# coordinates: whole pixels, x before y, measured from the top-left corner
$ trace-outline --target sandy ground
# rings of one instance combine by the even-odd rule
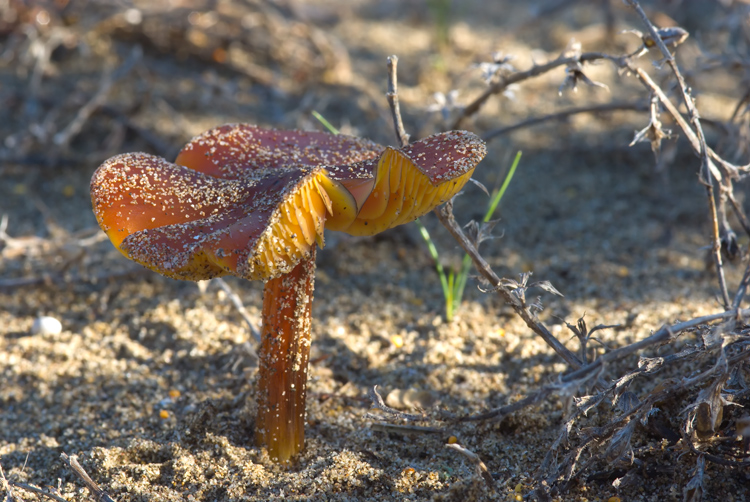
[[[391,145],[394,141],[385,97],[385,57],[398,54],[402,102],[407,128],[419,137],[444,127],[440,114],[427,110],[433,93],[461,89],[458,99],[463,105],[485,87],[477,68],[494,50],[515,56],[512,65],[522,69],[557,56],[574,37],[588,50],[623,51],[637,46],[638,38],[607,33],[602,7],[577,4],[535,17],[550,2],[455,2],[448,12],[448,45],[439,47],[441,2],[319,1],[290,3],[218,2],[219,16],[201,2],[141,3],[127,11],[105,3],[85,11],[73,7],[62,22],[50,2],[51,23],[37,28],[45,37],[56,22],[71,39],[56,49],[36,88],[28,43],[8,33],[0,68],[3,156],[0,162],[0,214],[9,218],[0,271],[0,464],[7,480],[55,488],[67,500],[94,500],[60,459],[60,453],[76,454],[93,479],[118,501],[201,500],[522,500],[535,488],[535,472],[560,432],[566,407],[559,395],[498,422],[422,422],[433,430],[409,431],[370,415],[369,388],[380,386],[392,405],[407,409],[411,402],[462,416],[519,400],[569,368],[493,294],[481,291],[473,276],[456,319],[446,322],[439,276],[414,223],[369,239],[331,234],[318,259],[305,452],[291,470],[275,466],[253,442],[257,363],[249,330],[225,292],[215,285],[168,280],[127,261],[102,236],[90,211],[89,176],[106,157],[128,150],[172,155],[192,135],[224,122],[247,122],[276,127],[322,128],[309,112],[316,109],[343,131]],[[647,125],[645,113],[620,112],[601,117],[579,116],[495,138],[475,177],[491,189],[500,183],[515,151],[523,150],[521,166],[498,210],[497,239],[483,243],[481,251],[500,276],[515,278],[525,270],[553,284],[565,297],[539,292],[545,309],[539,316],[572,351],[579,348],[563,321],[620,326],[598,332],[600,342],[611,349],[643,338],[663,325],[720,311],[716,277],[705,259],[710,233],[705,193],[697,181],[698,162],[682,141],[660,171],[647,144],[628,147],[634,131]],[[696,459],[646,426],[637,426],[631,446],[639,452],[637,464],[591,465],[558,500],[681,500]],[[511,97],[497,97],[463,127],[480,132],[566,107],[644,97],[637,83],[603,63],[586,69],[588,77],[608,84],[609,90],[586,86],[558,97],[563,69],[522,84]],[[698,72],[701,50],[727,50],[726,39],[693,36],[680,50],[705,117],[725,121],[742,94],[739,71]],[[129,57],[139,58],[132,69],[117,77],[96,110],[67,145],[56,147],[52,138],[100,88],[102,71],[120,66]],[[745,500],[750,484],[749,471],[708,463],[703,500]],[[692,32],[718,30],[723,11],[686,2],[686,6],[655,6],[663,22],[669,15]],[[455,214],[462,223],[483,215],[487,196],[471,184],[456,201]],[[447,267],[457,265],[462,254],[431,214],[424,219]],[[255,323],[259,321],[262,284],[228,278]],[[629,390],[641,395],[663,379],[696,373],[715,362],[709,358],[697,367],[670,367],[656,377],[636,379]],[[452,435],[483,460],[494,482],[490,489],[468,459],[444,445]],[[693,402],[688,394],[665,404],[659,420],[679,432],[680,412]],[[602,426],[618,412],[604,403],[590,412],[582,427]],[[32,333],[33,320],[44,314],[62,322],[62,332]],[[688,333],[674,345],[649,350],[646,355],[663,355],[697,343],[698,333]],[[635,16],[613,1],[616,30],[638,26]],[[735,289],[744,268],[740,260],[726,266],[730,287]],[[632,356],[605,370],[610,378],[638,365]],[[34,495],[15,487],[13,500],[37,500]],[[630,472],[632,481],[616,489],[612,482]],[[710,142],[721,141],[720,129],[708,129]],[[657,77],[667,73],[642,62]]]

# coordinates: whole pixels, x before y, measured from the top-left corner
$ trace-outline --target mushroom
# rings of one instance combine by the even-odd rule
[[[316,132],[269,130],[244,123],[215,128],[191,140],[171,163],[162,158],[143,153],[123,154],[109,159],[96,170],[91,181],[92,204],[97,220],[114,245],[128,258],[168,277],[185,280],[204,280],[229,274],[252,280],[264,280],[256,437],[276,462],[287,463],[304,448],[305,401],[316,246],[324,246],[324,229],[343,231],[353,235],[371,235],[413,220],[451,198],[463,187],[486,152],[484,143],[471,132],[455,131],[438,134],[399,149],[384,147],[364,139]]]

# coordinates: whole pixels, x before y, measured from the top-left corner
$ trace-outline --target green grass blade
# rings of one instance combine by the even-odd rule
[[[430,254],[434,261],[437,272],[438,272],[444,297],[447,301],[448,297],[452,297],[452,293],[449,288],[448,280],[443,267],[440,261],[438,252],[427,230],[418,218],[415,222],[420,231],[422,237],[426,243]]]
[[[453,296],[454,306],[457,311],[462,301],[463,295],[467,282],[472,263],[468,254],[465,254],[462,260],[461,267],[455,287]]]
[[[510,182],[511,181],[522,156],[522,152],[518,151],[508,173],[505,178],[501,187],[500,190],[495,193],[492,198],[487,212],[482,222],[488,222],[492,217]]]
[[[329,122],[317,111],[313,110],[311,113],[317,120],[333,134],[338,135],[340,130],[337,129]]]
[[[454,294],[455,290],[455,282],[456,276],[455,272],[451,270],[448,277],[448,295],[445,299],[446,313],[446,318],[449,322],[453,320],[455,310],[456,310],[455,298]]]

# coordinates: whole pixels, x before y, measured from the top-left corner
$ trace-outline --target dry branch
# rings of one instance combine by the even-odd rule
[[[494,489],[494,481],[485,464],[478,455],[462,445],[455,443],[450,444],[445,444],[445,447],[455,450],[465,456],[474,466],[476,474],[484,480],[489,489]]]
[[[494,129],[482,134],[482,139],[488,141],[502,135],[524,128],[551,121],[562,120],[577,114],[593,113],[603,113],[615,111],[644,111],[649,108],[641,102],[617,102],[598,105],[576,107],[539,117],[533,117],[509,126]]]
[[[48,498],[57,502],[70,502],[65,499],[53,493],[43,490],[43,489],[26,483],[10,482],[10,485],[41,496]],[[16,499],[13,499],[9,493],[8,499],[6,499],[6,502],[12,502]]]
[[[79,463],[76,455],[69,456],[63,452],[60,456],[64,462],[76,475],[84,483],[96,500],[98,502],[114,502],[110,495],[104,490],[99,487],[97,483],[93,481]]]
[[[60,148],[65,148],[75,136],[79,134],[81,130],[90,117],[97,109],[103,105],[113,85],[120,79],[124,77],[132,70],[142,57],[142,50],[137,45],[120,67],[111,72],[107,72],[103,74],[97,91],[86,104],[79,109],[75,117],[64,129],[53,136],[53,143]]]
[[[510,74],[501,78],[490,86],[479,96],[463,109],[451,126],[451,129],[458,129],[464,120],[469,117],[478,112],[484,104],[491,96],[501,93],[511,85],[539,76],[559,67],[610,58],[606,54],[595,52],[590,52],[571,56],[563,54],[554,60],[544,64],[532,66],[529,70]]]
[[[411,414],[402,412],[386,405],[382,397],[377,390],[377,384],[370,389],[368,396],[369,395],[371,402],[371,406],[382,411],[393,418],[408,421],[423,421],[428,418],[422,414]]]
[[[405,131],[401,115],[398,94],[397,66],[398,62],[398,57],[394,55],[387,58],[388,74],[388,91],[386,95],[390,107],[393,120],[395,133],[400,147],[404,147],[408,145],[410,136]]]
[[[576,369],[581,368],[583,362],[554,337],[548,329],[538,319],[533,312],[531,307],[504,285],[502,280],[497,276],[466,235],[456,221],[452,211],[452,203],[450,201],[443,206],[434,210],[439,220],[448,230],[454,238],[470,257],[479,272],[492,286],[507,304],[511,306],[530,328],[537,334],[571,366]]]
[[[678,83],[680,91],[698,142],[698,153],[701,159],[701,168],[700,172],[701,180],[706,188],[711,220],[713,225],[713,233],[712,250],[724,306],[725,310],[730,309],[730,303],[723,266],[721,254],[721,244],[714,189],[713,177],[711,170],[711,163],[699,115],[692,96],[673,56],[662,39],[656,28],[651,22],[637,1],[633,0],[626,0],[627,4],[635,10],[648,30],[652,39],[661,52],[672,71]]]

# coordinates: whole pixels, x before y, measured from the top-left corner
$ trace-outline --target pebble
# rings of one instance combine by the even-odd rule
[[[411,389],[395,389],[387,395],[385,402],[389,406],[393,408],[412,410],[417,409],[421,409],[425,410],[437,405],[437,398],[430,391],[419,391]]]
[[[53,317],[43,316],[35,319],[30,330],[32,335],[56,335],[61,333],[62,329],[62,325],[60,321]]]

